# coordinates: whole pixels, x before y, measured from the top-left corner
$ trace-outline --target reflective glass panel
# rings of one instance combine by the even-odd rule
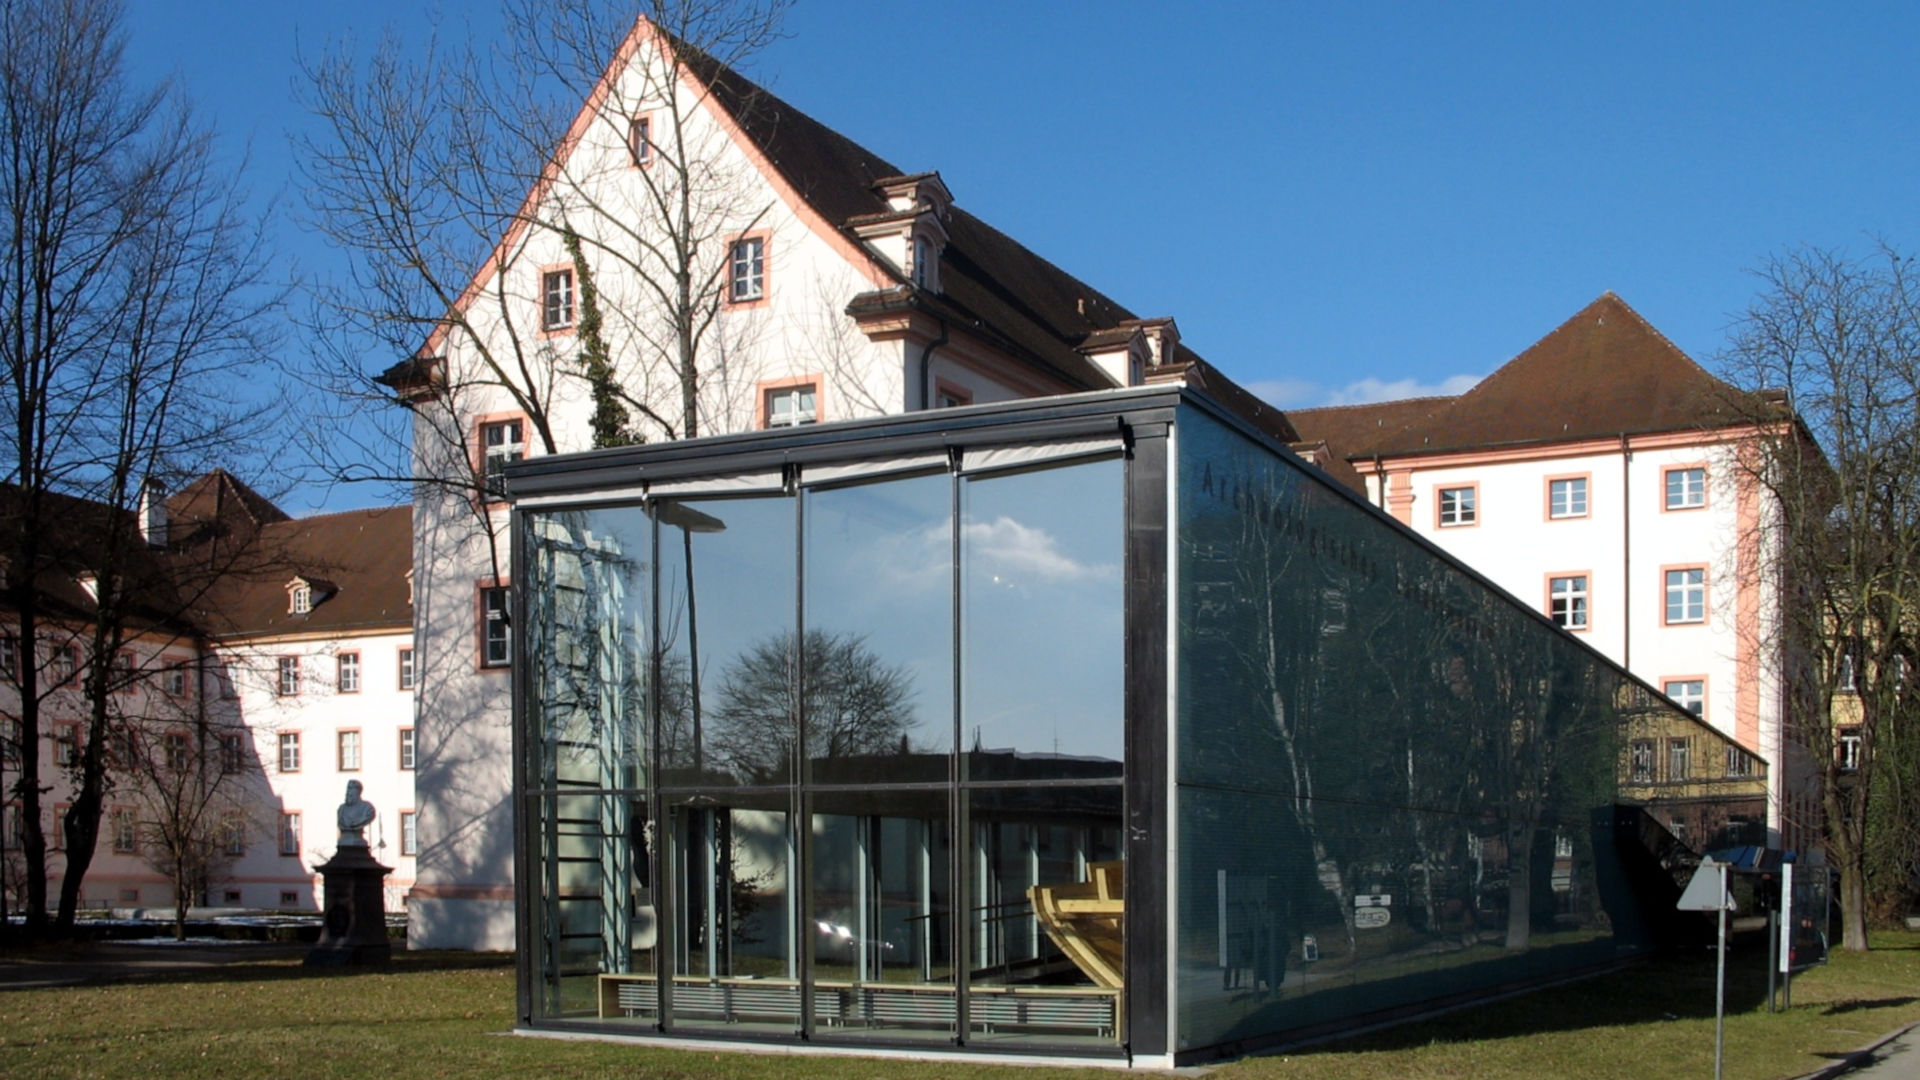
[[[796,584],[795,499],[777,497],[658,502],[654,507],[660,526],[659,612],[661,648],[661,725],[663,784],[677,787],[791,784],[795,736]]]
[[[654,934],[644,836],[647,817],[642,794],[647,770],[646,667],[650,579],[651,523],[639,510],[627,508],[530,515],[527,520],[528,622],[533,757],[529,817],[534,826],[540,877],[533,914],[539,959],[538,1002],[547,1015],[590,1015],[597,1009],[595,984],[599,974],[651,972]]]
[[[807,492],[806,497],[806,567],[805,705],[810,781],[822,785],[946,781],[953,739],[952,652],[952,477],[942,474]]]
[[[982,753],[1012,755],[1029,762],[1020,769],[1031,774],[1044,759],[1056,762],[1060,776],[1121,775],[1123,754],[1122,569],[1124,534],[1121,460],[1112,459],[1072,466],[964,479],[961,523],[963,699],[962,748],[975,758]]]
[[[1612,959],[1647,946],[1614,831],[1629,742],[1643,730],[1714,738],[1706,728],[1455,565],[1419,546],[1307,470],[1257,445],[1194,408],[1182,408],[1178,431],[1177,570],[1178,1049],[1190,1049],[1337,1020]]]

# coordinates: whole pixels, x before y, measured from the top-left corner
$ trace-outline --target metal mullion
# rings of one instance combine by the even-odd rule
[[[971,844],[970,812],[965,787],[968,777],[963,728],[964,581],[961,546],[964,479],[959,475],[956,449],[951,478],[950,517],[950,627],[952,738],[949,759],[949,884],[950,888],[949,951],[954,974],[955,1016],[954,1043],[965,1046],[969,1032],[971,955],[968,928],[971,912],[971,884],[967,854]]]
[[[664,1033],[673,1030],[672,986],[676,965],[677,946],[676,917],[672,896],[674,882],[666,810],[658,785],[664,764],[662,745],[662,656],[660,596],[660,524],[657,514],[649,514],[651,529],[649,648],[649,773],[645,787],[653,841],[647,854],[652,897],[657,917],[653,961],[657,1000],[656,1028]]]
[[[798,1037],[810,1041],[815,1035],[815,994],[814,961],[811,931],[814,921],[814,878],[810,788],[812,782],[805,707],[806,624],[805,551],[806,499],[803,493],[794,493],[794,558],[791,571],[794,584],[794,620],[795,644],[789,681],[793,712],[793,752],[798,758],[791,766],[793,779],[790,821],[797,839],[800,899],[798,924],[792,928],[791,946],[798,953],[801,1015]]]

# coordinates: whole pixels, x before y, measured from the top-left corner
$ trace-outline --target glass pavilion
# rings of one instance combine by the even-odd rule
[[[1717,733],[1303,462],[1254,423],[1192,389],[1168,385],[529,460],[513,467],[520,1025],[537,1030],[1120,1058],[1148,1065],[1202,1060],[1615,961],[1650,947],[1628,828],[1617,825],[1626,732],[1653,722],[1703,740],[1701,761],[1730,760]]]

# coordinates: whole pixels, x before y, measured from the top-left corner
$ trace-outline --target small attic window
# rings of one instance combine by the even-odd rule
[[[925,289],[932,289],[932,265],[934,257],[933,246],[930,240],[924,236],[915,236],[913,242],[913,254],[912,277],[914,286]]]
[[[297,579],[289,584],[289,613],[299,615],[309,614],[313,606],[313,593],[312,586],[304,580]]]

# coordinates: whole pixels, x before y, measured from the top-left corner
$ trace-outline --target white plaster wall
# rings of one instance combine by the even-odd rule
[[[321,897],[316,867],[332,855],[338,835],[334,817],[349,780],[359,780],[378,815],[366,834],[375,858],[395,871],[387,878],[389,910],[398,910],[415,877],[415,858],[401,852],[401,813],[416,810],[414,772],[400,768],[400,729],[414,726],[414,692],[399,689],[399,650],[414,642],[410,631],[389,630],[375,633],[283,639],[260,639],[217,649],[235,694],[227,703],[245,717],[264,790],[257,802],[246,854],[237,864],[231,888],[240,890],[242,906],[319,908]],[[300,813],[304,840],[297,856],[282,855],[279,849],[280,814]],[[336,684],[337,656],[348,651],[360,655],[360,691],[342,694]],[[350,772],[339,769],[338,734],[357,729],[361,738],[361,768]],[[295,655],[302,663],[299,695],[278,695],[278,658]],[[300,769],[291,772],[280,768],[279,740],[283,733],[300,736]],[[282,902],[285,891],[295,893],[292,905]]]

